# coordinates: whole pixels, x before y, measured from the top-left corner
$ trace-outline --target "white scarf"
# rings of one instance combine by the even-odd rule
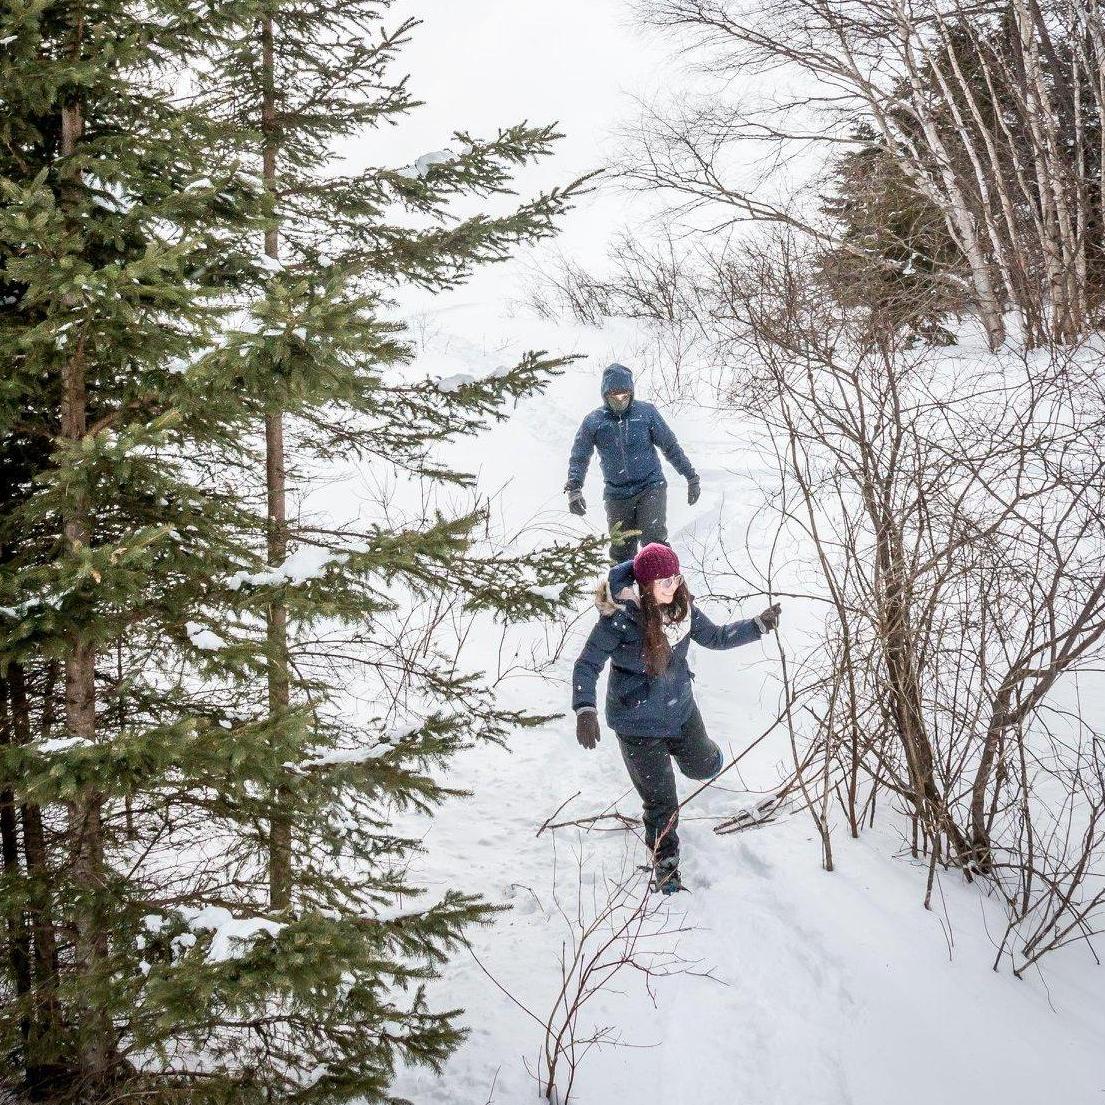
[[[675,623],[665,620],[663,624],[664,633],[669,645],[673,649],[690,633],[690,618],[689,614],[680,621]]]

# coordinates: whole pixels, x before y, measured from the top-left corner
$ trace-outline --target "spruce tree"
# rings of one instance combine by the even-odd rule
[[[818,262],[821,283],[834,300],[867,316],[872,332],[921,338],[933,344],[947,344],[952,338],[942,323],[957,310],[966,310],[961,281],[948,280],[948,271],[962,268],[962,259],[947,230],[943,215],[905,176],[866,123],[853,134],[858,147],[837,158],[831,169],[832,194],[825,197],[823,210],[838,226],[840,244],[824,251]]]
[[[99,1093],[121,1070],[117,1015],[127,1007],[123,950],[140,894],[138,881],[123,877],[112,855],[117,799],[128,794],[143,760],[154,776],[173,764],[173,736],[190,725],[169,701],[158,727],[143,733],[106,724],[113,705],[102,662],[115,641],[149,642],[165,657],[212,569],[233,569],[234,508],[197,488],[184,456],[212,446],[226,429],[204,412],[186,377],[173,371],[205,349],[234,275],[212,262],[262,225],[262,203],[228,177],[224,191],[202,185],[207,149],[223,139],[217,122],[172,101],[168,58],[181,67],[202,50],[208,33],[184,6],[163,8],[157,27],[128,4],[10,4],[2,26],[3,150],[0,163],[0,355],[5,367],[1,412],[6,480],[0,534],[5,760],[5,916],[17,932],[33,933],[35,973],[14,965],[14,999],[4,1007],[19,1036],[4,1035],[4,1049],[38,1093],[50,1082]],[[64,736],[33,741],[56,726]]]
[[[0,496],[0,827],[4,864],[0,901],[6,927],[0,1050],[22,1087],[38,1098],[104,1100],[123,1092],[192,1101],[385,1101],[397,1059],[440,1064],[462,1035],[455,1011],[430,1009],[421,986],[471,923],[490,918],[490,905],[460,892],[419,909],[402,872],[415,843],[392,828],[396,808],[430,808],[448,793],[431,771],[472,740],[500,740],[535,717],[498,707],[482,679],[407,647],[388,620],[427,596],[505,618],[554,614],[601,553],[593,544],[502,554],[477,544],[480,510],[406,526],[307,531],[273,510],[274,492],[286,460],[345,454],[399,466],[412,478],[470,484],[433,455],[436,445],[503,415],[505,403],[542,387],[559,360],[526,353],[514,369],[444,391],[404,370],[412,355],[399,325],[385,317],[387,290],[405,279],[438,289],[550,232],[573,190],[542,195],[503,215],[449,219],[452,199],[506,193],[512,168],[551,151],[553,129],[517,125],[484,142],[457,133],[454,152],[344,178],[332,172],[333,142],[412,109],[404,82],[386,74],[411,25],[379,33],[383,5],[107,3],[10,4],[0,22],[0,190],[0,429],[6,480]],[[379,686],[397,668],[407,723],[351,711],[342,685]],[[321,641],[340,641],[349,666],[339,670]]]

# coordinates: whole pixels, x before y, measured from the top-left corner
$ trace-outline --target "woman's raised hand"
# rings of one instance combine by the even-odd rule
[[[776,629],[779,623],[781,612],[781,604],[777,603],[771,606],[754,618],[754,620],[761,632],[765,634]]]

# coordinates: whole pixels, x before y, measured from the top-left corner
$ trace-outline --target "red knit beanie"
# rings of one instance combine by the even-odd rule
[[[679,561],[675,552],[666,545],[654,542],[646,545],[638,551],[633,561],[633,576],[639,584],[646,584],[678,574],[680,570]]]

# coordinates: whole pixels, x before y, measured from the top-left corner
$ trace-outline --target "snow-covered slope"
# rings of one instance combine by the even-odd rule
[[[602,1026],[616,1043],[591,1049],[580,1061],[571,1100],[590,1105],[626,1100],[674,1105],[927,1105],[931,1102],[1090,1105],[1105,1100],[1105,973],[1080,946],[1047,958],[1044,975],[1022,981],[991,970],[1001,911],[953,873],[940,877],[931,913],[922,908],[926,869],[910,859],[890,811],[857,843],[838,825],[834,839],[836,872],[825,873],[809,815],[791,812],[760,828],[722,837],[711,832],[717,818],[748,806],[773,786],[790,754],[781,729],[683,811],[684,870],[693,892],[658,903],[644,924],[653,964],[680,964],[674,975],[651,980],[627,968],[583,1008],[579,1038]],[[514,738],[509,749],[479,747],[453,763],[449,781],[473,793],[411,827],[425,836],[426,854],[417,861],[414,879],[434,892],[454,886],[512,906],[493,927],[472,933],[472,954],[459,952],[430,992],[437,1007],[463,1007],[471,1035],[440,1077],[424,1070],[402,1071],[395,1090],[417,1103],[513,1103],[536,1099],[543,1025],[557,1003],[562,952],[602,905],[608,887],[635,874],[645,852],[635,833],[606,818],[587,833],[571,827],[536,834],[549,815],[568,820],[617,811],[636,819],[639,810],[611,733],[592,754],[578,748],[570,716]],[[496,513],[506,530],[602,530],[601,487],[593,471],[586,490],[591,513],[580,523],[564,512],[566,453],[579,420],[597,401],[597,374],[613,358],[633,365],[638,336],[631,328],[573,329],[456,303],[415,321],[423,352],[420,368],[441,375],[483,375],[534,346],[586,354],[543,395],[520,404],[510,420],[457,450],[456,461],[479,473],[482,491],[497,494]],[[702,476],[704,496],[694,509],[686,506],[683,481],[672,475],[669,496],[670,540],[681,554],[690,549],[739,561],[760,537],[748,524],[757,504],[758,466],[738,425],[688,402],[665,412]],[[773,640],[725,653],[694,652],[698,695],[708,729],[731,757],[768,726],[777,708],[778,648]],[[503,682],[504,701],[542,712],[567,711],[567,674],[594,612],[584,607],[549,672]],[[818,615],[793,600],[786,605],[783,644]],[[466,659],[493,668],[499,661],[499,639],[489,635]],[[756,613],[755,599],[743,611],[704,603],[716,619]],[[533,625],[531,639],[545,649],[546,627]],[[659,389],[646,379],[640,393],[651,398]],[[692,570],[692,589],[702,592],[702,577]]]

